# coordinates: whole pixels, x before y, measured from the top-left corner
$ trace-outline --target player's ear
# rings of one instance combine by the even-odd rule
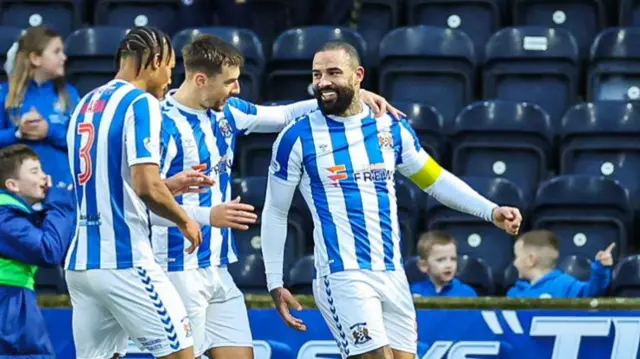
[[[202,73],[196,73],[194,76],[194,83],[199,87],[205,87],[207,83],[207,77]]]
[[[364,67],[360,66],[356,67],[355,76],[357,83],[362,83],[364,79],[365,75],[365,71]]]

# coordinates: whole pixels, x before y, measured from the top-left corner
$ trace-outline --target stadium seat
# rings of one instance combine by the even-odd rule
[[[577,101],[579,78],[579,68],[578,47],[572,35],[567,30],[538,27],[523,27],[519,28],[506,28],[493,35],[487,43],[485,57],[485,65],[483,69],[483,99],[498,99],[539,104],[550,116],[553,128],[559,122],[566,109]]]
[[[423,148],[435,159],[439,161],[442,160],[446,147],[445,140],[442,135],[444,123],[442,115],[432,106],[422,104],[398,101],[391,104],[407,115],[407,119],[413,129],[418,137]]]
[[[180,2],[175,0],[98,0],[95,8],[94,25],[125,27],[130,28],[137,26],[152,26],[160,29],[168,34],[173,34],[183,27],[183,21],[175,16],[180,11]]]
[[[236,155],[238,172],[240,176],[244,177],[251,176],[267,176],[272,154],[272,148],[278,134],[276,133],[250,133],[250,134],[237,137]],[[271,106],[286,105],[292,103],[292,101],[277,101],[263,104]]]
[[[209,34],[217,36],[232,44],[241,52],[245,59],[240,78],[240,84],[241,92],[239,97],[251,102],[259,102],[260,96],[261,81],[265,63],[265,59],[262,50],[262,45],[256,34],[249,30],[226,27],[205,27],[201,28],[186,29],[181,31],[172,38],[173,45],[176,50],[176,65],[173,71],[172,81],[174,87],[178,87],[184,79],[184,70],[181,50],[195,37],[200,34]]]
[[[412,284],[427,280],[429,279],[428,276],[421,271],[418,266],[419,256],[412,256],[410,257],[404,257],[406,258],[404,266],[404,270],[406,274],[409,284]]]
[[[312,26],[308,27],[290,29],[278,36],[274,43],[272,57],[267,66],[267,72],[264,90],[264,98],[271,101],[307,99],[311,97],[310,88],[312,77],[311,73],[312,61],[316,51],[329,41],[334,40],[340,40],[347,41],[356,48],[362,61],[366,63],[367,44],[359,33],[346,28],[338,28],[327,26]]]
[[[416,254],[416,248],[419,225],[422,208],[424,192],[412,182],[404,176],[398,174],[395,179],[397,203],[398,205],[398,216],[401,233],[401,250],[404,257]]]
[[[121,40],[126,36],[128,29],[111,27],[96,27],[94,28],[85,28],[74,31],[65,41],[65,49],[67,57],[67,78],[69,82],[73,83],[80,93],[81,96],[99,86],[103,85],[112,79],[116,73],[116,65],[114,60]]]
[[[290,271],[288,286],[294,294],[312,294],[312,284],[315,272],[314,257],[313,255],[306,255],[306,256],[299,258],[293,265]]]
[[[498,177],[509,179],[520,187],[527,198],[533,195],[539,181],[547,178],[548,159],[552,156],[552,140],[549,115],[537,105],[503,101],[484,101],[469,105],[457,117],[451,137],[452,145],[452,169],[455,174],[465,176]]]
[[[234,180],[232,184],[232,199],[240,195],[242,202],[254,206],[255,212],[259,218],[256,224],[249,226],[249,229],[245,231],[234,231],[235,241],[238,251],[240,257],[246,256],[250,254],[261,254],[262,246],[262,242],[260,230],[261,222],[260,216],[263,210],[266,193],[267,180],[266,177],[247,177],[240,179]],[[302,207],[301,200],[301,196],[296,196],[292,204],[292,208],[289,213],[288,220],[288,228],[284,259],[285,265],[285,274],[288,269],[303,252],[306,238],[310,228],[308,211],[305,211],[306,207]]]
[[[430,25],[461,30],[468,34],[473,41],[478,56],[482,56],[486,42],[494,32],[501,28],[501,17],[502,15],[501,6],[504,0],[408,0],[406,7],[408,25]]]
[[[495,278],[500,278],[505,269],[513,261],[513,238],[505,232],[491,223],[479,218],[450,209],[429,196],[426,202],[426,230],[441,230],[447,232],[458,241],[458,256],[467,255],[474,257],[483,258],[490,267]],[[473,189],[492,201],[501,205],[513,206],[525,211],[525,200],[522,192],[514,183],[502,178],[474,177],[462,177]]]
[[[565,273],[569,274],[579,280],[584,281],[589,281],[591,274],[591,260],[588,258],[574,255],[570,255],[565,257],[558,262],[557,268]]]
[[[617,297],[631,297],[635,298],[640,297],[640,255],[634,255],[622,259],[614,268],[612,282],[610,288],[610,295]]]
[[[57,266],[55,267],[40,267],[36,273],[35,284],[36,291],[41,294],[67,294],[67,288],[62,267]]]
[[[378,47],[384,35],[398,26],[400,15],[400,10],[403,0],[362,0],[362,2],[358,18],[357,25],[358,32],[362,35],[368,45],[367,50],[367,60],[370,60],[369,65],[373,67],[377,67],[378,53]]]
[[[379,92],[389,100],[423,103],[433,106],[443,115],[445,121],[452,121],[463,107],[474,99],[476,57],[473,44],[469,36],[460,30],[447,29],[423,25],[411,27],[401,27],[390,32],[382,39],[379,52]]]
[[[489,296],[495,294],[495,288],[494,277],[491,269],[482,258],[469,256],[470,255],[459,255],[458,260],[458,271],[457,276],[460,280],[474,289],[479,296]]]
[[[601,101],[593,103],[578,104],[566,113],[562,123],[560,152],[561,156],[561,174],[583,174],[595,176],[603,176],[620,181],[630,192],[633,199],[640,190],[638,183],[640,176],[640,105],[633,102],[627,103],[619,101]]]
[[[607,25],[608,17],[606,3],[611,2],[608,0],[557,0],[553,1],[543,0],[513,0],[513,23],[517,26],[523,26],[528,25],[564,29],[572,33],[575,37],[582,54],[586,55],[593,40],[597,33]]]
[[[24,30],[20,28],[16,27],[0,26],[0,65],[5,65],[7,53],[9,49],[10,49],[14,42],[18,41],[20,37]],[[7,75],[5,71],[1,69],[0,74],[0,82],[3,82],[7,80]]]
[[[272,46],[275,39],[282,33],[291,27],[291,15],[289,12],[289,0],[249,0],[246,4],[249,8],[247,12],[250,17],[249,21],[251,30],[257,34],[261,40],[264,52],[267,57],[271,56]]]
[[[510,288],[514,285],[519,278],[518,272],[514,265],[510,264],[506,269],[502,278],[501,289],[500,293],[504,293],[506,296],[506,294]]]
[[[80,26],[83,7],[82,0],[2,0],[0,3],[0,24],[4,26],[9,26],[23,28],[27,28],[31,26],[45,25],[52,30],[59,34],[64,38],[74,30]]]
[[[246,293],[264,293],[267,287],[264,263],[261,255],[257,253],[253,253],[245,256],[241,256],[238,260],[238,262],[228,265],[228,269],[236,284],[240,290]]]
[[[627,252],[628,237],[632,229],[632,215],[628,191],[616,181],[608,178],[582,175],[563,175],[541,183],[537,192],[533,210],[530,215],[533,229],[548,229],[558,235],[560,242],[560,258],[572,255],[577,255],[589,258],[594,258],[597,252],[606,248],[610,243],[615,242],[616,246],[613,252],[614,259]]]
[[[589,101],[602,100],[614,100],[635,101],[640,99],[640,28],[613,28],[606,30],[599,34],[592,45],[587,82],[587,97]]]

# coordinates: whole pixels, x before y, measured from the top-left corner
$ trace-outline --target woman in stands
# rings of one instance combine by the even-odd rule
[[[41,160],[44,171],[52,175],[53,183],[59,185],[72,183],[67,156],[66,134],[70,115],[79,98],[77,90],[65,81],[65,66],[66,58],[63,48],[63,39],[56,33],[43,26],[37,26],[28,29],[8,52],[5,68],[10,81],[0,84],[0,148],[17,143],[25,143],[37,152]]]

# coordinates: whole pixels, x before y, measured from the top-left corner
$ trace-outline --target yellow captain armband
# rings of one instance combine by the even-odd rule
[[[430,186],[438,179],[441,174],[443,170],[441,166],[431,157],[429,156],[427,160],[421,169],[417,172],[408,178],[413,182],[419,187],[424,190]]]

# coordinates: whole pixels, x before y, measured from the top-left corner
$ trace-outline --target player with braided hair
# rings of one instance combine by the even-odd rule
[[[118,72],[114,79],[92,91],[82,98],[71,117],[67,138],[69,149],[69,161],[78,203],[78,228],[65,260],[66,277],[73,306],[73,335],[78,359],[102,359],[117,358],[125,354],[129,338],[158,358],[177,359],[194,359],[193,342],[188,316],[178,293],[154,258],[150,242],[149,210],[175,223],[192,245],[187,251],[193,252],[202,240],[200,227],[175,201],[176,192],[160,178],[160,132],[162,118],[159,101],[168,87],[175,58],[169,37],[159,30],[148,27],[136,27],[122,41],[116,56]]]

